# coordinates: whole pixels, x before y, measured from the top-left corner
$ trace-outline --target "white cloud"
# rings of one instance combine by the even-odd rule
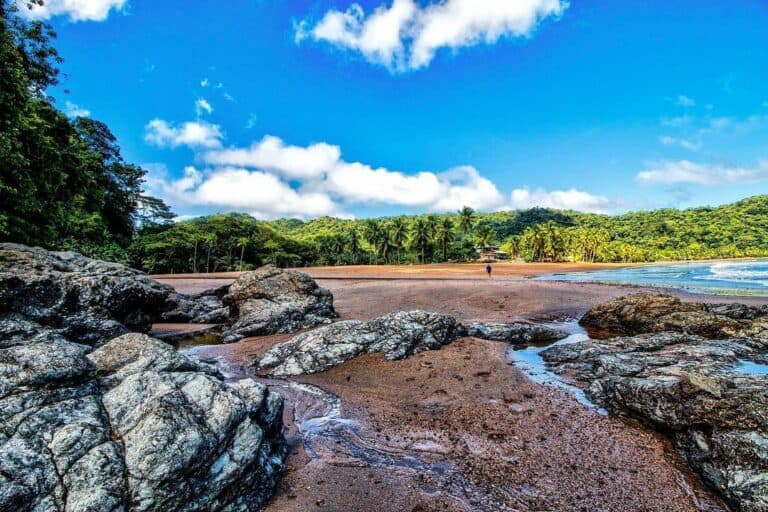
[[[566,209],[597,213],[605,213],[620,206],[618,202],[603,196],[595,195],[575,189],[548,191],[540,188],[532,191],[527,188],[519,188],[512,191],[509,203],[509,208],[516,209],[539,207],[558,209]]]
[[[702,145],[701,141],[696,142],[683,138],[678,138],[670,136],[659,136],[659,142],[664,145],[669,146],[678,146],[692,151],[696,151],[700,149]]]
[[[209,83],[210,83],[208,77],[204,78],[200,81],[200,86],[204,88],[208,87]]]
[[[89,117],[91,113],[90,111],[84,108],[79,106],[66,99],[64,107],[64,112],[66,116],[71,118],[82,117]]]
[[[760,161],[756,167],[748,167],[718,164],[705,164],[697,163],[686,160],[674,161],[651,162],[646,165],[646,169],[638,173],[636,177],[641,183],[650,184],[683,184],[706,185],[720,185],[746,183],[751,183],[768,179],[768,160]]]
[[[412,0],[393,0],[391,5],[382,4],[367,15],[359,4],[353,3],[346,11],[330,10],[315,24],[306,19],[296,25],[296,42],[309,38],[318,41],[324,41],[339,47],[358,51],[370,62],[386,66],[389,70],[402,71],[427,66],[440,48],[456,49],[483,43],[491,44],[503,37],[529,37],[543,19],[561,16],[570,4],[565,0],[489,0],[480,4],[475,0],[445,0],[424,6],[418,4]]]
[[[329,170],[338,163],[341,152],[339,147],[323,143],[317,143],[306,147],[286,145],[280,138],[268,135],[248,148],[233,148],[207,152],[203,157],[204,161],[210,164],[220,166],[233,166],[257,168],[272,171],[291,178],[309,178],[316,177]]]
[[[676,99],[676,103],[680,106],[687,107],[692,107],[696,105],[696,101],[693,99],[687,96],[683,95],[679,95]]]
[[[177,147],[183,145],[195,148],[220,148],[223,135],[219,126],[202,121],[192,122],[186,122],[178,126],[173,125],[161,119],[154,119],[145,126],[145,142],[161,147]]]
[[[199,117],[203,115],[203,113],[211,114],[213,112],[213,108],[207,100],[203,98],[199,98],[195,103],[195,107],[196,115]]]
[[[169,180],[161,168],[158,172],[150,172],[147,182],[148,192],[163,198],[174,206],[209,206],[220,207],[230,210],[246,211],[258,218],[297,217],[303,218],[330,215],[345,217],[351,216],[326,194],[320,192],[295,190],[276,176],[265,172],[231,167],[217,168],[205,174],[191,166],[185,168],[183,176],[175,180]]]
[[[268,135],[246,148],[212,149],[196,156],[210,168],[201,171],[189,166],[179,179],[169,179],[163,169],[151,171],[150,187],[153,193],[171,203],[189,206],[214,206],[232,210],[247,211],[261,218],[285,216],[311,217],[321,215],[345,215],[352,206],[392,205],[427,211],[451,211],[466,205],[481,210],[492,210],[538,206],[603,212],[621,206],[607,198],[576,190],[556,191],[517,189],[508,197],[501,193],[493,182],[483,176],[473,166],[459,166],[440,173],[428,171],[405,173],[363,163],[345,161],[338,146],[322,142],[303,146],[289,145],[277,137]],[[161,126],[159,140],[167,146],[177,133],[163,135],[173,127]]]
[[[106,20],[112,10],[122,11],[128,0],[45,0],[44,5],[29,4],[28,0],[17,0],[17,4],[24,15],[33,19],[49,19],[55,16],[62,15],[68,16],[71,21],[102,21]]]

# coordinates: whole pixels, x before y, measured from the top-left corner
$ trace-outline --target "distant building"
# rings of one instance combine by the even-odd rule
[[[497,247],[487,246],[489,247],[478,247],[477,249],[480,261],[485,262],[491,262],[504,261],[509,259],[508,253],[502,251]]]

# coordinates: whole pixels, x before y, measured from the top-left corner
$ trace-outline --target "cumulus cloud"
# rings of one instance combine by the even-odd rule
[[[750,167],[722,164],[705,164],[684,160],[679,161],[672,161],[652,162],[646,165],[646,169],[638,173],[636,177],[639,182],[647,184],[671,184],[718,185],[750,183],[768,179],[768,160],[761,160],[756,167]]]
[[[266,172],[232,167],[217,168],[205,173],[189,165],[185,168],[182,176],[177,179],[168,179],[167,174],[162,168],[150,170],[147,181],[147,188],[150,193],[163,198],[174,206],[210,206],[249,212],[257,218],[298,217],[303,218],[330,215],[341,217],[349,217],[342,207],[326,194],[320,192],[295,190],[276,176]]]
[[[540,207],[574,210],[597,213],[606,213],[620,206],[618,202],[603,196],[595,195],[575,189],[548,191],[540,188],[533,190],[526,188],[519,188],[512,191],[508,208],[517,209]]]
[[[195,103],[195,110],[198,117],[202,116],[205,113],[210,114],[213,112],[213,108],[207,100],[203,98],[199,98]]]
[[[106,20],[112,10],[119,12],[125,7],[127,0],[45,0],[44,5],[31,4],[26,0],[17,0],[17,4],[21,12],[26,16],[33,19],[49,19],[55,16],[64,15],[68,16],[71,21],[102,21]]]
[[[79,106],[66,99],[64,107],[64,112],[67,116],[71,118],[84,117],[89,117],[91,113],[89,110]]]
[[[152,192],[170,203],[188,206],[213,206],[230,210],[248,211],[261,218],[286,216],[311,217],[322,215],[346,216],[350,207],[378,205],[398,206],[427,211],[452,211],[467,205],[482,211],[539,206],[601,212],[616,208],[618,203],[577,190],[553,191],[518,189],[509,196],[501,193],[492,181],[484,177],[473,166],[459,166],[443,172],[426,171],[407,173],[358,162],[344,161],[340,147],[323,142],[302,146],[290,145],[277,137],[268,135],[245,148],[218,148],[204,151],[196,156],[209,167],[201,171],[189,166],[178,179],[169,179],[164,169],[151,172],[149,183]]]
[[[153,119],[145,127],[145,142],[160,147],[177,147],[183,145],[195,148],[220,148],[223,135],[219,126],[202,121],[192,122],[186,122],[177,126],[160,119]]]
[[[231,148],[207,152],[203,157],[204,161],[209,164],[221,166],[235,166],[255,168],[276,172],[290,178],[309,178],[316,177],[329,170],[338,163],[341,155],[340,147],[322,143],[312,144],[306,147],[287,145],[278,137],[268,135],[254,143],[248,148]]]
[[[329,43],[338,47],[360,52],[368,61],[382,65],[395,72],[428,66],[440,48],[457,49],[482,43],[492,44],[503,37],[529,37],[543,19],[561,16],[570,4],[564,0],[490,0],[480,4],[475,0],[444,0],[423,6],[412,0],[393,0],[392,5],[382,4],[368,14],[355,2],[345,11],[330,9],[315,23],[305,19],[296,25],[296,41],[310,39]]]

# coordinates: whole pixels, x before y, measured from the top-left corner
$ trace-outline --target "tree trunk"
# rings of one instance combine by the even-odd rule
[[[193,273],[197,273],[197,260],[198,244],[198,240],[195,240],[194,250],[193,261]]]
[[[241,272],[243,268],[243,263],[245,246],[244,244],[241,248],[240,262],[239,269]]]

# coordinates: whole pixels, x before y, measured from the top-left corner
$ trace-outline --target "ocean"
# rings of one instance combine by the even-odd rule
[[[674,288],[682,289],[695,293],[730,295],[768,296],[768,259],[754,259],[750,260],[657,264],[638,267],[545,275],[535,278],[541,280],[613,283]]]

